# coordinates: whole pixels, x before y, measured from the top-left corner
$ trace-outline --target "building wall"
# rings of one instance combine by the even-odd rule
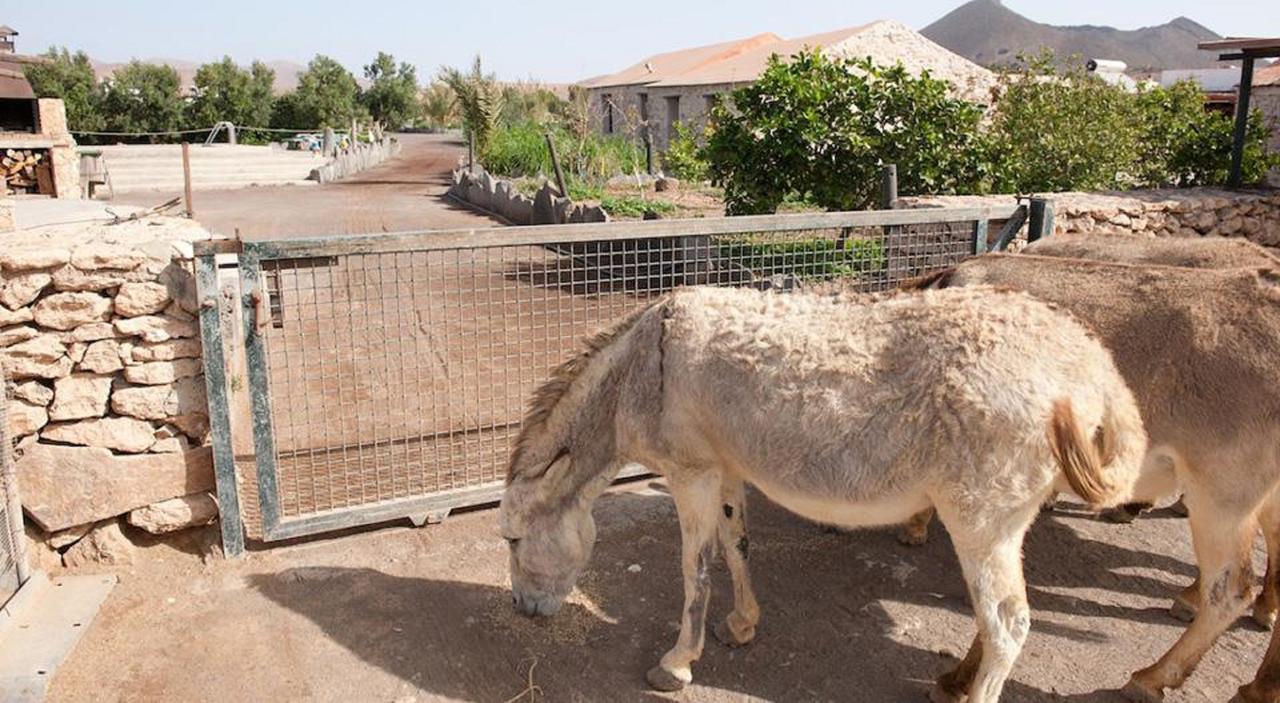
[[[1251,104],[1262,112],[1271,130],[1271,137],[1269,144],[1271,151],[1280,153],[1280,85],[1256,86],[1252,92]],[[1272,171],[1270,179],[1270,184],[1280,188],[1280,168]]]
[[[592,126],[600,133],[608,133],[610,111],[606,105],[612,105],[612,125],[614,134],[641,136],[647,124],[655,153],[659,154],[666,149],[672,133],[671,125],[676,119],[699,134],[705,126],[708,116],[709,96],[717,96],[742,86],[743,83],[668,87],[628,86],[592,88],[587,91]],[[676,105],[678,115],[672,113],[673,98],[677,100]]]

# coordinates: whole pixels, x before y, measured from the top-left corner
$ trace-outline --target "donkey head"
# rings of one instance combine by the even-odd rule
[[[559,456],[539,475],[515,474],[507,487],[501,506],[500,529],[510,548],[510,566],[514,606],[527,615],[551,615],[557,612],[577,581],[591,554],[596,536],[596,528],[591,512],[591,500],[579,491],[563,491],[563,481],[572,461],[568,453]]]

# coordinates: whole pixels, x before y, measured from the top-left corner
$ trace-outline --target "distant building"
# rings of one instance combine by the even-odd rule
[[[771,55],[789,57],[806,48],[819,48],[829,55],[845,57],[870,57],[879,63],[890,65],[900,62],[915,75],[927,69],[934,77],[950,81],[959,96],[985,105],[996,82],[995,74],[939,46],[899,22],[884,20],[862,26],[788,40],[768,32],[744,39],[653,55],[619,72],[582,81],[578,85],[587,91],[592,123],[601,133],[642,135],[647,131],[657,152],[666,148],[678,122],[698,131],[704,127],[708,112],[716,96],[754,82],[764,70]]]
[[[1280,152],[1280,60],[1267,67],[1255,69],[1251,105],[1261,111],[1271,130],[1269,149],[1274,152]],[[1272,172],[1270,180],[1272,185],[1280,187],[1280,168]]]
[[[0,25],[0,54],[11,54],[15,52],[15,45],[12,38],[20,33],[6,25]]]

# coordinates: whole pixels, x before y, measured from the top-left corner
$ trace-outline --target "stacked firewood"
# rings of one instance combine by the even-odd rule
[[[38,193],[42,191],[40,184],[42,177],[41,171],[47,169],[47,154],[44,150],[17,148],[0,149],[0,173],[10,194],[27,193]]]

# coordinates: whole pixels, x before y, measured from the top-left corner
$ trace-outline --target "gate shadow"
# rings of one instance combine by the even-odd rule
[[[622,493],[604,497],[600,506],[601,540],[579,590],[586,598],[568,603],[554,619],[534,620],[514,613],[508,588],[456,580],[392,575],[368,568],[303,567],[249,577],[256,590],[270,600],[313,621],[331,638],[367,662],[437,696],[471,700],[507,700],[524,688],[529,667],[546,700],[670,700],[646,688],[643,674],[673,641],[680,601],[676,527],[668,498]],[[964,616],[966,643],[972,618],[957,563],[943,531],[937,528],[928,546],[902,549],[888,530],[832,535],[753,495],[752,504],[753,571],[764,612],[758,640],[748,648],[728,649],[710,639],[695,672],[697,686],[774,700],[840,700],[856,690],[858,700],[921,700],[933,677],[955,664],[951,655],[901,642],[886,603],[917,605]],[[1046,589],[1085,587],[1168,600],[1173,594],[1172,584],[1194,576],[1194,569],[1184,562],[1084,538],[1058,517],[1048,516],[1034,527],[1026,546],[1033,630],[1097,647],[1098,657],[1124,643],[1097,632],[1043,619],[1037,614],[1058,613],[1171,623],[1162,608],[1138,608],[1061,595]],[[1117,701],[1111,691],[1064,697],[1010,680],[1005,701]],[[725,570],[718,566],[709,622],[724,616],[731,601]],[[1169,580],[1123,573],[1138,565],[1172,576]],[[640,572],[626,568],[627,563],[644,564]]]

